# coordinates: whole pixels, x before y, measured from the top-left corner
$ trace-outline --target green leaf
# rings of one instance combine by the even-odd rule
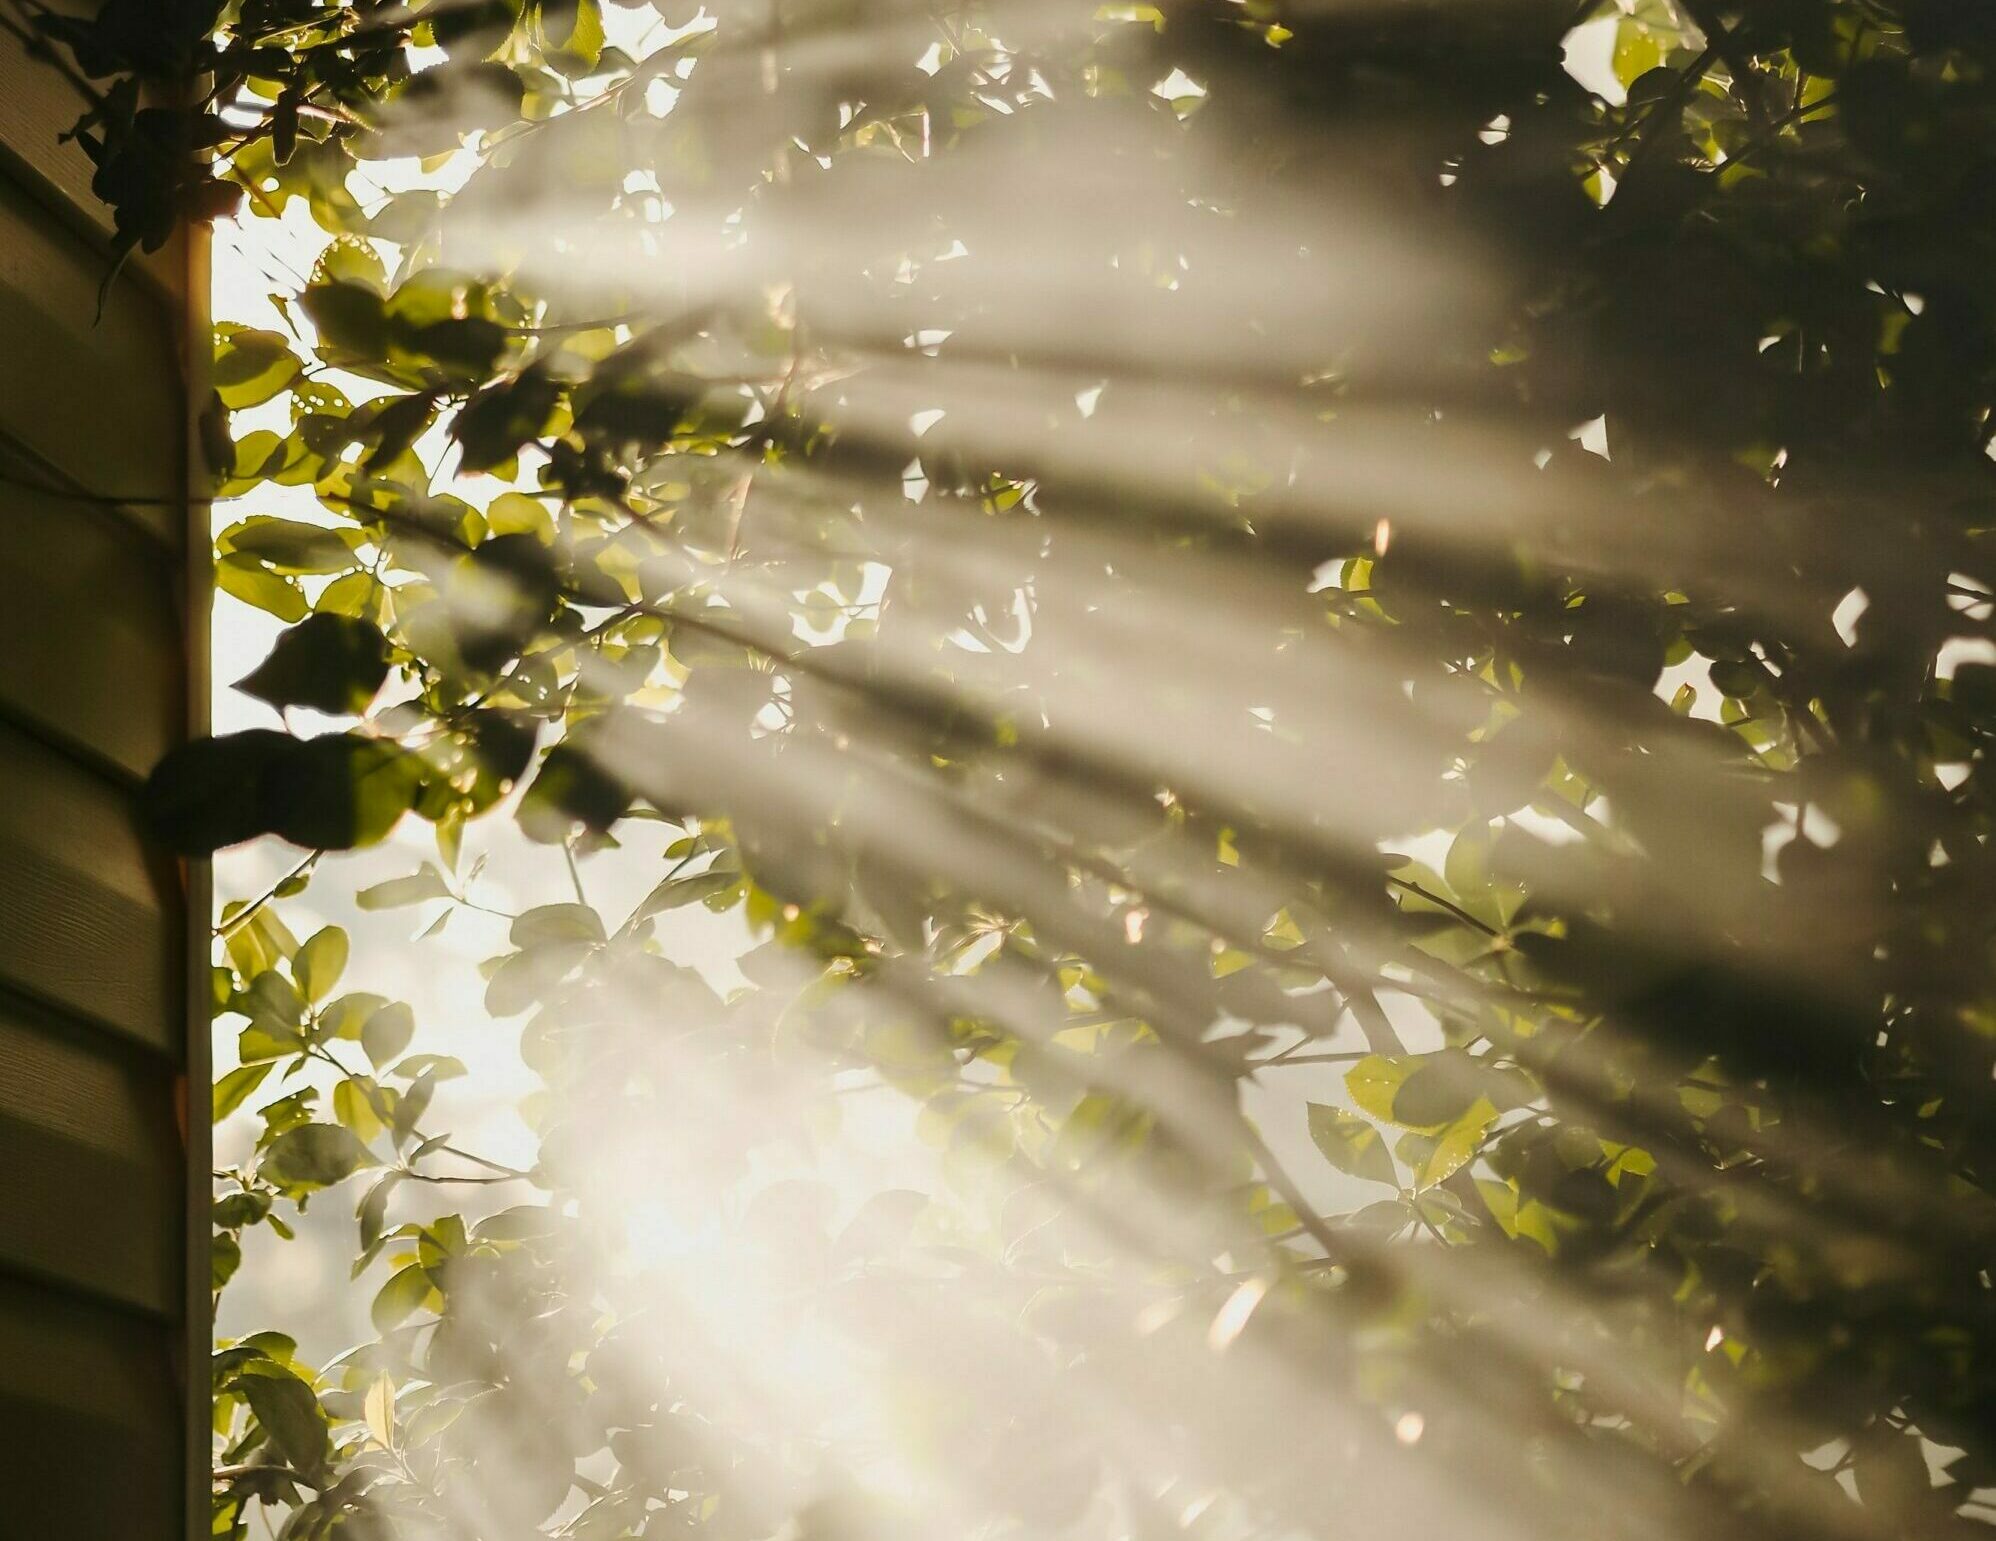
[[[370,1317],[377,1331],[385,1334],[392,1331],[426,1303],[434,1288],[428,1274],[419,1263],[412,1263],[391,1276],[376,1294],[370,1309]]]
[[[272,571],[289,575],[329,574],[350,571],[357,563],[349,538],[336,530],[318,525],[271,516],[256,516],[227,529],[217,540],[218,552],[250,557]]]
[[[1395,1095],[1414,1067],[1414,1061],[1407,1057],[1392,1057],[1372,1053],[1351,1067],[1345,1078],[1347,1090],[1358,1108],[1379,1121],[1394,1122],[1393,1104]]]
[[[541,437],[559,401],[556,383],[538,369],[529,369],[512,381],[488,387],[461,409],[452,422],[451,435],[460,447],[460,466],[467,472],[487,471],[510,460],[525,442]],[[501,522],[488,525],[493,534],[526,533],[551,544],[554,534],[553,521],[540,501],[511,492],[494,501],[492,512]]]
[[[266,1126],[266,1145],[280,1134],[310,1123],[318,1095],[318,1088],[307,1086],[263,1107],[260,1111]]]
[[[364,1051],[375,1066],[382,1069],[402,1054],[413,1035],[415,1027],[413,1008],[406,1003],[397,1002],[384,1005],[369,1018],[360,1033]]]
[[[348,960],[350,948],[347,934],[338,927],[328,925],[302,944],[293,962],[294,975],[306,1000],[316,1003],[326,998],[343,973]]]
[[[292,1374],[279,1372],[240,1375],[231,1387],[244,1398],[271,1441],[290,1466],[309,1477],[323,1470],[330,1452],[330,1436],[324,1412],[311,1388]]]
[[[1454,1124],[1477,1099],[1477,1065],[1472,1057],[1458,1049],[1425,1056],[1397,1091],[1394,1099],[1395,1121],[1409,1128],[1433,1130]]]
[[[268,1194],[256,1191],[237,1191],[215,1200],[212,1206],[213,1225],[219,1229],[238,1229],[261,1222],[268,1216],[273,1201]]]
[[[531,763],[537,739],[538,726],[531,718],[494,710],[483,710],[473,714],[464,725],[468,742],[476,758],[480,772],[478,788],[489,787],[494,797],[519,779]]]
[[[357,570],[335,578],[322,589],[311,607],[316,612],[348,616],[374,621],[380,612],[382,599],[386,591],[379,578],[369,571]]]
[[[215,1084],[212,1096],[212,1121],[219,1123],[239,1108],[269,1075],[273,1065],[267,1061],[242,1066],[223,1075]]]
[[[224,405],[233,410],[251,407],[271,399],[291,383],[303,366],[292,352],[286,338],[274,332],[227,324],[217,326],[211,380]]]
[[[1474,1186],[1492,1217],[1508,1238],[1515,1239],[1519,1233],[1517,1220],[1520,1203],[1519,1195],[1515,1187],[1508,1182],[1479,1177],[1474,1179]]]
[[[268,730],[251,731],[195,741],[172,750],[153,770],[143,794],[144,812],[154,832],[173,850],[188,854],[205,854],[264,834],[270,826],[263,810],[265,789],[293,753],[296,741],[284,733]]]
[[[247,901],[232,901],[224,907],[222,919],[231,925],[225,946],[231,961],[245,978],[251,978],[296,955],[297,941],[270,905],[265,905],[256,910],[246,922],[237,922]]]
[[[386,398],[370,403],[356,414],[356,432],[373,447],[366,462],[371,471],[388,467],[403,455],[434,420],[438,398],[433,393],[421,392],[397,398]]]
[[[1624,17],[1618,25],[1612,58],[1612,67],[1617,78],[1625,89],[1662,63],[1666,52],[1665,43],[1657,37],[1651,26],[1633,17]]]
[[[217,586],[224,592],[287,623],[297,622],[309,611],[303,591],[294,580],[273,573],[253,558],[243,554],[227,554],[219,559],[214,569]]]
[[[524,948],[571,942],[602,942],[606,937],[601,918],[593,908],[578,903],[559,903],[535,907],[519,915],[511,924],[510,939],[515,947]]]
[[[388,880],[358,891],[355,902],[361,910],[374,911],[409,906],[434,899],[451,897],[450,889],[435,867],[426,862],[417,873],[407,877]]]
[[[1319,1151],[1338,1169],[1354,1176],[1397,1186],[1397,1176],[1391,1156],[1377,1129],[1365,1119],[1329,1105],[1309,1103],[1307,1112],[1309,1132]]]
[[[552,545],[557,534],[553,516],[542,499],[515,492],[506,492],[493,499],[486,511],[487,528],[490,535],[528,534],[545,544]],[[461,413],[453,429],[461,427],[463,417]]]
[[[348,849],[373,844],[389,833],[412,803],[424,777],[422,761],[390,741],[354,734],[335,734],[298,742],[282,766],[283,776],[264,782],[262,813],[269,830],[303,847],[322,849]]]
[[[393,1110],[390,1125],[393,1140],[398,1150],[415,1131],[416,1125],[427,1110],[433,1096],[437,1077],[433,1071],[427,1069],[418,1074],[400,1098]]]
[[[239,1036],[238,1056],[245,1064],[266,1063],[303,1052],[308,1045],[302,1035],[273,1021],[261,1021],[245,1029]]]
[[[387,1095],[365,1078],[347,1078],[334,1087],[332,1101],[333,1113],[340,1124],[351,1131],[364,1144],[379,1135],[386,1126],[381,1111],[377,1111],[376,1100],[380,1099],[382,1108],[388,1108]]]
[[[577,822],[592,830],[607,830],[631,806],[631,790],[602,766],[598,758],[579,745],[563,741],[548,752],[516,811],[518,822],[529,838],[544,843],[558,843],[569,836]]]
[[[703,873],[662,880],[638,907],[632,919],[640,920],[695,902],[700,902],[735,888],[744,881],[740,872],[711,870]]]
[[[379,291],[386,287],[387,273],[379,251],[369,242],[353,235],[339,235],[323,250],[313,266],[311,280],[315,283],[345,282]]]
[[[322,353],[355,355],[369,362],[386,351],[391,330],[382,295],[363,283],[338,280],[328,283],[311,285],[300,298],[300,306],[318,331]]]
[[[228,1283],[240,1266],[242,1256],[240,1243],[235,1236],[224,1232],[215,1234],[211,1239],[210,1247],[211,1259],[211,1290],[218,1292]]]
[[[469,1072],[461,1060],[453,1056],[429,1054],[411,1055],[395,1067],[395,1073],[405,1077],[427,1078],[436,1081],[462,1078]]]
[[[304,1015],[305,1001],[296,986],[273,969],[259,974],[251,983],[244,996],[253,1016],[262,1025],[279,1025],[290,1028],[298,1027]]]
[[[388,1172],[371,1185],[357,1207],[356,1214],[361,1251],[364,1257],[371,1257],[378,1248],[384,1236],[388,1203],[394,1191],[405,1178],[402,1172]]]
[[[375,1164],[373,1156],[351,1130],[338,1125],[309,1123],[285,1131],[264,1152],[259,1165],[260,1174],[287,1187],[323,1187],[338,1183],[364,1167]]]
[[[1451,1125],[1478,1097],[1483,1072],[1476,1060],[1462,1050],[1453,1049],[1426,1055],[1394,1056],[1369,1055],[1346,1074],[1346,1086],[1357,1107],[1375,1118],[1424,1133],[1437,1133]]]
[[[512,1016],[526,1010],[588,958],[595,944],[583,942],[562,944],[546,943],[532,949],[507,956],[488,981],[484,999],[487,1010],[497,1017]]]
[[[373,1014],[388,1003],[386,997],[372,992],[350,992],[327,1005],[320,1013],[319,1020],[322,1037],[355,1042],[361,1038],[364,1026]]]
[[[605,32],[597,0],[541,0],[538,17],[545,43],[561,62],[574,69],[586,69],[595,63],[604,48]]]
[[[232,459],[216,490],[218,497],[233,497],[248,491],[281,467],[287,452],[284,439],[272,430],[258,429],[233,442]]]
[[[472,1234],[480,1242],[513,1242],[547,1237],[560,1233],[561,1217],[557,1210],[541,1204],[527,1204],[512,1207],[489,1216],[478,1222]]]
[[[1432,1148],[1416,1169],[1416,1188],[1426,1189],[1444,1181],[1475,1157],[1487,1132],[1497,1119],[1498,1111],[1488,1099],[1479,1097],[1466,1109],[1434,1140]]]
[[[389,644],[373,621],[327,612],[311,614],[281,635],[262,664],[238,682],[236,688],[278,707],[308,707],[329,714],[356,714],[364,712],[386,677],[389,666]]]
[[[475,379],[483,377],[491,372],[508,340],[507,330],[497,323],[481,317],[454,317],[414,328],[401,339],[401,345],[410,352],[427,356],[453,377]]]

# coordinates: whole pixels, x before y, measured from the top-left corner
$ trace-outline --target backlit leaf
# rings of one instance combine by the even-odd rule
[[[1330,1105],[1310,1103],[1307,1110],[1310,1136],[1320,1152],[1337,1168],[1352,1175],[1387,1184],[1398,1183],[1391,1156],[1377,1129],[1370,1122]]]

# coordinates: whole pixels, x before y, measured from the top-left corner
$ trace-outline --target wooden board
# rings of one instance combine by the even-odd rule
[[[106,252],[113,227],[112,213],[90,190],[95,168],[79,144],[61,138],[81,112],[84,99],[74,84],[47,61],[30,56],[24,44],[13,34],[0,30],[0,162],[7,162],[18,181],[38,183],[44,201],[57,206],[68,223]],[[132,272],[164,294],[184,294],[186,262],[177,240],[153,254],[135,253],[129,265]]]
[[[172,870],[143,848],[132,794],[14,729],[0,726],[0,980],[58,1010],[75,1013],[177,1058],[182,1048],[184,916]]]
[[[0,1534],[39,1541],[163,1541],[182,1532],[183,1439],[172,1330],[27,1284],[0,1280],[0,1496]]]
[[[75,1285],[88,1293],[166,1319],[178,1314],[182,1285],[182,1147],[176,1126],[172,1068],[54,1018],[0,1002],[0,1171],[0,1270]]]
[[[115,512],[25,489],[4,477],[23,468],[0,451],[0,660],[0,713],[136,777],[143,777],[183,734],[185,689],[178,559]]]
[[[0,1535],[188,1541],[208,1533],[208,1180],[205,866],[184,873],[146,847],[136,823],[133,787],[160,755],[205,721],[205,588],[189,575],[188,553],[205,550],[206,511],[189,516],[189,400],[206,400],[205,232],[195,231],[154,254],[135,254],[98,302],[109,263],[111,215],[91,194],[88,156],[61,141],[79,101],[60,74],[0,33],[0,412],[0,930]],[[195,1121],[186,1125],[184,1068],[192,1067]],[[61,9],[88,9],[96,0],[54,0]]]
[[[24,44],[10,33],[0,32],[0,142],[26,165],[35,168],[107,238],[112,228],[110,213],[95,199],[90,187],[94,167],[79,144],[62,142],[60,136],[85,108],[82,94],[55,66],[29,55]]]
[[[6,368],[0,368],[0,431],[43,461],[61,478],[96,496],[134,499],[133,512],[173,547],[182,544],[186,445],[180,358],[168,310],[151,291],[129,284],[113,285],[98,316],[98,294],[106,260],[15,181],[0,175],[0,328]]]

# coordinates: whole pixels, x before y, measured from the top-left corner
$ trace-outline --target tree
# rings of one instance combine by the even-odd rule
[[[251,684],[266,699],[356,715],[342,734],[236,734],[179,752],[151,784],[159,826],[190,852],[272,832],[312,851],[352,848],[412,815],[436,824],[442,858],[376,903],[452,894],[457,832],[509,798],[528,833],[586,855],[634,818],[678,825],[671,872],[629,918],[558,904],[519,916],[487,1002],[526,1028],[549,1094],[534,1204],[388,1229],[386,1197],[452,1155],[423,1122],[436,1076],[393,1003],[332,997],[343,939],[292,940],[271,901],[229,913],[216,1010],[249,1023],[219,1111],[283,1066],[335,1064],[339,1092],[269,1104],[260,1157],[217,1200],[218,1248],[331,1186],[357,1190],[362,1260],[405,1250],[375,1299],[380,1341],[315,1374],[270,1336],[221,1349],[219,1531],[276,1502],[296,1535],[574,1534],[848,1535],[910,1527],[1040,1533],[1113,1501],[1127,1532],[1476,1528],[1562,1535],[1947,1535],[1975,1523],[1996,1455],[1991,1279],[1996,1050],[1986,741],[1996,725],[1990,560],[1996,25],[1941,0],[1291,7],[1262,0],[1032,8],[792,0],[732,8],[637,57],[609,44],[598,0],[109,4],[94,21],[36,18],[102,91],[80,134],[130,242],[245,193],[259,210],[305,198],[329,245],[295,309],[319,359],[384,387],[355,406],[275,333],[218,338],[218,417],[289,392],[296,426],[231,442],[221,491],[310,482],[336,521],[323,528],[249,515],[220,540],[221,587],[293,624]],[[839,1492],[790,1481],[793,1436],[678,1392],[670,1346],[572,1265],[592,1212],[575,1163],[611,1115],[705,1129],[706,1167],[657,1175],[711,1193],[763,1139],[792,1138],[859,1073],[926,1102],[965,1216],[952,1251],[888,1202],[828,1276],[892,1320],[961,1510],[900,1514],[862,1470]],[[762,938],[748,989],[723,1001],[647,946],[649,918],[680,903],[740,908]],[[1345,1105],[1288,1106],[1357,1203],[1322,1214],[1246,1098],[1326,1058],[1349,1063]],[[462,187],[361,206],[345,182],[356,162],[466,144],[478,166]],[[416,442],[441,423],[474,490],[440,494]],[[195,106],[142,108],[139,82],[211,70]],[[1140,1444],[1074,1388],[1152,1397]],[[761,1129],[698,1123],[716,1088],[773,1111]],[[911,1304],[940,1271],[954,1304],[943,1332]],[[1220,1350],[1281,1372],[1202,1381]],[[1436,1042],[1409,1050],[1408,999]]]

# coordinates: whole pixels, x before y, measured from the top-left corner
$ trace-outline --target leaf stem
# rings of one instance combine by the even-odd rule
[[[277,897],[281,890],[298,878],[306,874],[325,853],[322,849],[315,849],[253,902],[221,924],[213,928],[213,934],[219,938],[226,938],[254,919],[257,914]]]

